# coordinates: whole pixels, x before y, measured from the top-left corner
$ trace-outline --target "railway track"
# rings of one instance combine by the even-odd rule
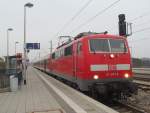
[[[143,90],[146,91],[150,91],[150,82],[149,84],[150,80],[150,74],[144,73],[135,73],[136,76],[134,76],[134,81],[138,86],[138,88]]]
[[[138,88],[146,92],[149,91],[150,91],[150,85],[140,83],[136,82],[136,83],[138,86]]]
[[[110,107],[114,109],[120,113],[149,113],[147,112],[143,109],[136,106],[130,103],[118,101],[119,100],[114,100],[111,106]]]
[[[134,79],[137,80],[143,81],[150,82],[150,77],[141,77],[135,76]]]
[[[131,104],[128,103],[115,100],[116,101],[112,101],[114,102],[107,104],[109,103],[105,104],[107,103],[103,103],[107,106],[112,107],[110,108],[114,109],[120,113],[150,113],[148,112],[147,112],[141,108],[138,107],[133,105],[134,104],[129,103]],[[86,94],[84,94],[88,96],[90,95]],[[46,71],[45,73],[47,74]],[[101,102],[100,100],[99,102]]]
[[[137,80],[149,82],[150,80],[150,74],[146,73],[134,73],[134,79]]]

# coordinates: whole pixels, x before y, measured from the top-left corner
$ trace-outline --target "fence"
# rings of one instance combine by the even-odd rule
[[[8,90],[10,85],[9,77],[10,76],[6,75],[5,70],[0,70],[0,92],[7,91]]]

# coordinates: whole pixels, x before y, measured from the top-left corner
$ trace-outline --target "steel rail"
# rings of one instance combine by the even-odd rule
[[[120,111],[122,109],[128,110],[124,112],[127,113],[125,112],[136,113],[147,113],[144,109],[140,108],[138,107],[140,106],[136,106],[130,103],[118,101],[118,100],[113,101],[116,103],[114,104],[118,104],[115,106],[119,106],[119,108],[114,110]],[[122,111],[121,113],[123,113]]]

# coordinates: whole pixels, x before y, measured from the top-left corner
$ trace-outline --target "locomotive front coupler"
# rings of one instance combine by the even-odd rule
[[[95,90],[98,94],[103,95],[107,94],[107,88],[106,84],[102,83],[96,83],[94,84],[93,85],[93,89],[95,89]]]

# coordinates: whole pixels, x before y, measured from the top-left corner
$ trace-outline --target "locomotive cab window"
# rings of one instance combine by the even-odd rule
[[[64,51],[64,56],[67,56],[72,55],[72,45],[67,47],[66,47]]]
[[[89,42],[90,46],[89,44],[90,48],[90,51],[93,52],[109,52],[120,53],[127,52],[127,47],[126,49],[125,41],[121,39],[90,39]]]
[[[108,41],[107,39],[90,39],[89,43],[90,41],[90,50],[93,52],[109,52],[109,48]]]
[[[125,45],[124,40],[119,40],[109,39],[110,44],[111,48],[111,52],[126,52],[127,50]]]

